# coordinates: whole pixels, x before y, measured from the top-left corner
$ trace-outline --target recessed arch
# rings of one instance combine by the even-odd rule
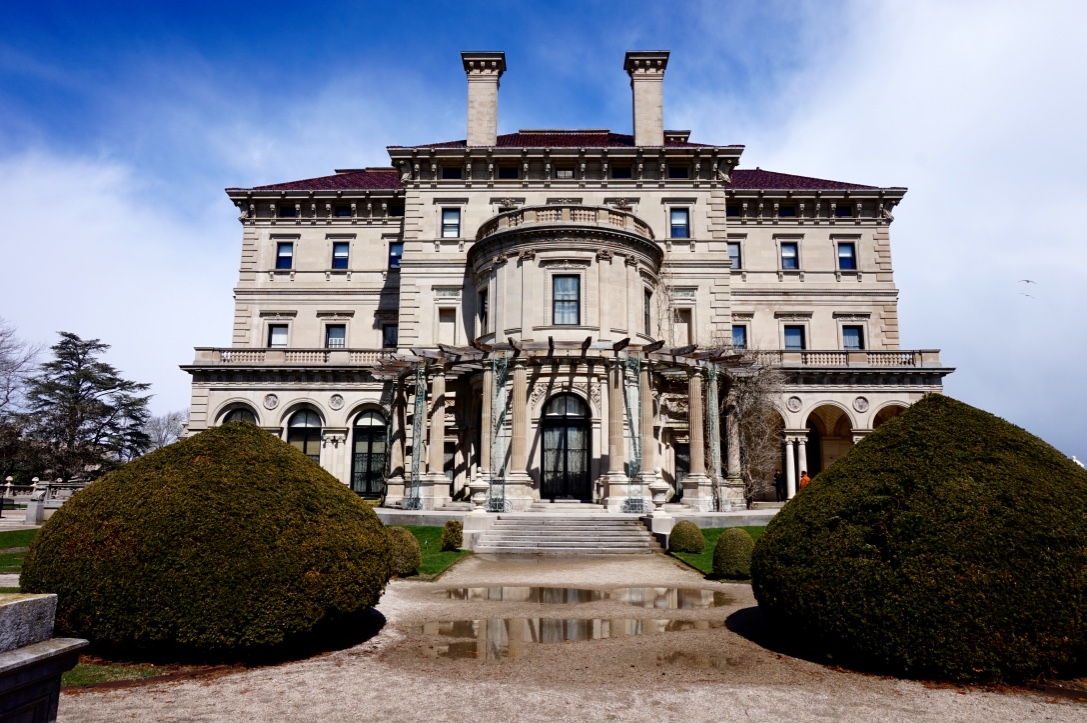
[[[899,416],[907,410],[907,405],[892,402],[883,406],[874,414],[872,424],[872,429],[875,430],[884,423]]]
[[[319,413],[311,407],[305,406],[293,412],[287,419],[287,442],[298,449],[315,462],[320,463],[320,453],[323,421]]]
[[[237,399],[230,400],[220,406],[215,415],[218,425],[224,424],[229,421],[245,421],[256,425],[260,425],[260,416],[255,406],[244,400]]]
[[[540,419],[543,437],[542,454],[541,499],[578,499],[584,501],[592,501],[592,486],[589,472],[591,453],[591,411],[586,401],[577,395],[564,392],[553,396],[545,402]]]
[[[853,431],[856,427],[852,416],[842,405],[832,402],[821,402],[809,410],[805,418],[804,428],[809,430],[805,446],[806,458],[798,460],[800,467],[796,472],[807,471],[810,476],[815,476],[849,451],[853,444]]]
[[[364,407],[353,417],[351,434],[352,440],[351,485],[353,491],[364,497],[380,497],[384,492],[389,453],[388,419],[380,408]]]

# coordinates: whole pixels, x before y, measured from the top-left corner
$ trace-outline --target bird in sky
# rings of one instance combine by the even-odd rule
[[[1031,299],[1036,299],[1032,295],[1021,292],[1020,293],[1020,294],[1027,297]]]
[[[1024,282],[1030,284],[1036,284],[1036,282],[1032,280],[1028,279],[1021,279],[1020,282]]]

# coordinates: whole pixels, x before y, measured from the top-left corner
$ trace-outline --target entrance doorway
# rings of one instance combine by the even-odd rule
[[[589,410],[583,401],[574,395],[564,394],[552,398],[545,407],[541,422],[543,437],[543,454],[541,499],[575,499],[586,502],[592,502],[592,488],[589,471],[590,445],[590,421]]]
[[[373,411],[365,411],[358,416],[353,429],[352,488],[359,496],[378,497],[384,492],[385,485],[384,481],[387,459],[387,432],[386,421],[380,413]]]

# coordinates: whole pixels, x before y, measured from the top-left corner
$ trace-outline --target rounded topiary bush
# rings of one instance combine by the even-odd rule
[[[404,527],[388,527],[387,532],[389,537],[390,553],[392,568],[395,574],[402,577],[410,575],[417,571],[422,562],[420,546],[414,535]]]
[[[1051,676],[1087,663],[1087,473],[1042,440],[990,414],[943,396],[930,395],[873,433],[814,480],[780,511],[755,546],[752,567],[753,591],[770,625],[827,659],[880,672],[951,680],[1013,681]]]
[[[675,524],[671,532],[668,543],[670,552],[684,552],[697,554],[702,552],[705,546],[705,541],[703,533],[692,521],[682,520]]]
[[[23,591],[57,593],[56,629],[59,634],[88,638],[102,647],[126,649],[141,654],[174,654],[213,658],[239,657],[303,639],[320,624],[352,619],[377,602],[390,575],[387,535],[379,518],[354,493],[297,450],[250,423],[234,422],[200,433],[131,462],[97,480],[67,502],[42,526],[25,559],[21,580]]]
[[[444,526],[441,537],[441,551],[456,551],[460,549],[463,543],[463,526],[461,522],[457,520],[448,520]]]
[[[727,528],[718,538],[714,548],[713,561],[713,571],[714,575],[725,578],[738,579],[747,579],[750,575],[752,554],[754,547],[754,541],[747,531],[737,528]]]

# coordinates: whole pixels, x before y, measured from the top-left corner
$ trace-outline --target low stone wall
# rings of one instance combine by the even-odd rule
[[[757,526],[765,526],[777,513],[778,509],[767,509],[763,510],[747,510],[735,512],[703,512],[693,511],[689,512],[675,511],[669,513],[677,520],[689,520],[700,528],[719,528]]]
[[[467,512],[441,511],[417,511],[401,510],[393,508],[373,508],[385,525],[392,526],[435,526],[440,527],[450,520],[464,522]]]

